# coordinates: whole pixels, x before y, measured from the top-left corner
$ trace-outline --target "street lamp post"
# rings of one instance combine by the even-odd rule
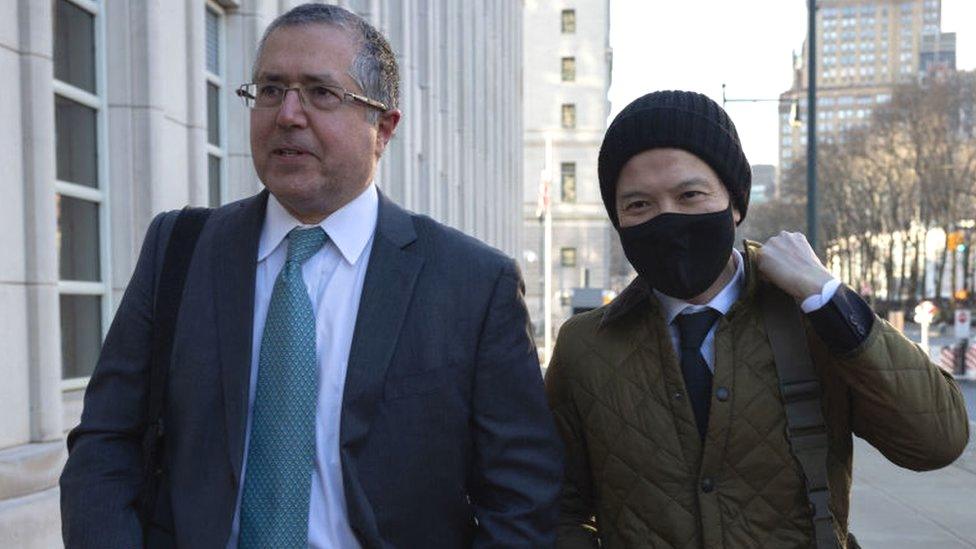
[[[817,173],[816,102],[816,11],[817,7],[816,0],[808,0],[808,93],[807,102],[807,238],[812,248],[816,251],[817,243]],[[722,83],[723,107],[729,102],[782,102],[787,100],[781,99],[757,99],[747,98],[727,99],[725,93],[726,85]],[[798,107],[795,112],[799,115]]]
[[[817,250],[817,149],[816,128],[817,124],[816,109],[816,77],[817,73],[816,52],[816,0],[808,0],[808,60],[807,137],[807,238],[812,249]]]

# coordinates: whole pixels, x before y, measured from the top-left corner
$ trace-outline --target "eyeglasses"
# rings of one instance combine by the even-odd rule
[[[374,109],[385,112],[389,109],[384,103],[349,91],[339,85],[310,84],[302,86],[287,87],[279,83],[244,83],[236,90],[236,94],[241,98],[246,107],[253,109],[279,108],[290,90],[296,90],[303,106],[311,106],[322,111],[332,111],[348,100],[356,101]]]

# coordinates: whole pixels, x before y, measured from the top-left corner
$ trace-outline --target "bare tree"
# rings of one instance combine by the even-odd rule
[[[966,287],[976,287],[976,254],[965,253],[961,259],[964,274],[961,281],[955,281],[955,251],[945,246],[934,267],[935,296],[926,295],[927,286],[926,238],[931,229],[956,230],[961,221],[976,218],[976,142],[974,116],[976,97],[976,76],[972,73],[952,73],[920,82],[897,87],[889,103],[877,106],[867,123],[847,130],[835,140],[822,143],[818,157],[819,241],[825,243],[819,251],[829,264],[839,265],[846,282],[856,289],[870,288],[876,297],[893,302],[940,296],[948,269],[955,289],[960,282]],[[782,174],[780,198],[752,210],[742,233],[761,239],[782,230],[804,227],[806,165],[802,160]],[[971,232],[966,235],[967,242],[974,243],[976,236]]]

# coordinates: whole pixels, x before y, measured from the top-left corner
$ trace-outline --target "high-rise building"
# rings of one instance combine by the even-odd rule
[[[923,75],[930,74],[938,70],[954,71],[956,67],[956,33],[941,33],[923,34],[919,55],[919,73]]]
[[[842,139],[844,131],[867,123],[875,106],[889,101],[896,85],[914,80],[936,66],[955,66],[955,34],[941,32],[941,0],[819,0],[816,15],[817,95],[817,140],[828,142]],[[805,44],[802,55],[794,57],[794,80],[792,88],[781,95],[780,111],[779,160],[781,173],[785,174],[796,160],[806,157],[806,118],[808,73],[807,48]]]
[[[157,212],[186,205],[218,205],[255,193],[261,188],[250,162],[248,113],[233,91],[249,79],[258,38],[273,19],[302,0],[168,0],[164,2],[114,2],[103,0],[0,0],[0,66],[10,81],[0,101],[0,164],[4,177],[4,198],[0,203],[0,313],[2,317],[0,381],[0,547],[61,547],[57,482],[65,457],[65,432],[78,423],[84,393],[105,333],[132,273],[146,227]],[[381,163],[377,181],[380,190],[407,207],[425,213],[476,236],[513,255],[520,252],[522,185],[522,1],[392,0],[342,0],[338,2],[365,17],[387,35],[400,61],[402,122]]]
[[[570,303],[574,288],[586,286],[607,289],[620,284],[614,278],[614,264],[619,264],[623,254],[616,254],[617,260],[611,260],[612,248],[620,245],[607,219],[598,184],[597,160],[609,113],[608,93],[610,84],[611,52],[609,45],[609,0],[554,1],[526,0],[524,6],[524,185],[523,273],[526,281],[529,310],[536,327],[536,336],[543,337],[544,233],[540,205],[543,193],[540,187],[547,161],[547,142],[549,146],[549,177],[551,184],[548,195],[552,218],[552,249],[553,332],[572,313]]]

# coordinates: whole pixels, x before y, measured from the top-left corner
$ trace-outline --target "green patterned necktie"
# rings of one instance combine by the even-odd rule
[[[315,419],[318,388],[318,362],[316,358],[315,316],[302,275],[302,264],[318,251],[328,238],[320,226],[306,229],[296,228],[289,233],[287,259],[275,282],[270,301],[260,349],[258,374],[240,515],[239,549],[259,548],[263,549],[307,547],[310,492],[315,450]]]

